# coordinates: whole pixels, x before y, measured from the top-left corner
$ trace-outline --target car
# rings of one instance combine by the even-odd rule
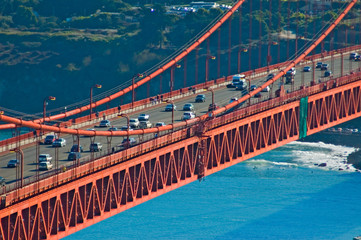
[[[139,126],[139,122],[140,124],[139,120],[135,118],[131,118],[129,121],[129,124],[131,128],[138,128]]]
[[[355,61],[361,61],[361,55],[359,55],[355,57]]]
[[[232,97],[229,102],[230,103],[231,103],[238,100],[238,98],[236,97]]]
[[[320,67],[324,64],[321,62],[317,62],[316,64],[316,68],[322,68]]]
[[[268,86],[267,86],[260,91],[262,92],[269,92],[270,91],[270,87]]]
[[[81,158],[81,153],[79,152],[71,152],[68,154],[68,158],[66,158],[70,161],[71,160],[73,161]]]
[[[58,138],[60,139],[56,139],[53,143],[52,146],[55,147],[62,147],[66,146],[66,140],[63,138]]]
[[[111,127],[107,130],[110,131],[118,131],[118,128],[116,127]]]
[[[128,131],[133,131],[133,129],[129,126],[130,127],[126,126],[122,126],[120,129],[121,131],[125,131],[130,130]]]
[[[187,103],[183,106],[183,110],[186,111],[194,111],[194,107],[193,104],[189,103]]]
[[[272,73],[267,76],[267,80],[268,80],[272,79],[275,75],[276,74]]]
[[[358,55],[358,53],[354,52],[352,53],[350,53],[349,59],[352,60],[354,60]]]
[[[305,66],[303,69],[304,72],[311,72],[312,68],[309,66]]]
[[[321,70],[328,70],[329,65],[327,63],[323,63],[321,67]]]
[[[291,71],[293,75],[296,75],[296,71],[297,72],[295,67],[293,67],[289,70]]]
[[[5,178],[4,178],[0,176],[0,186],[4,187],[6,185],[6,181]]]
[[[139,125],[139,128],[143,129],[147,128],[151,128],[152,126],[151,122],[149,121],[141,121]]]
[[[78,152],[83,152],[83,148],[80,144],[79,147],[79,151],[78,150],[78,145],[76,144],[74,144],[71,148],[70,152]]]
[[[38,158],[39,163],[43,162],[50,161],[52,160],[52,156],[51,158],[50,154],[40,154]]]
[[[215,104],[210,104],[208,110],[208,112],[213,111],[219,108],[218,104],[214,103]]]
[[[124,138],[121,144],[121,146],[125,147],[135,145],[137,143],[135,139],[136,138],[129,138],[129,140],[128,142],[128,138]]]
[[[145,121],[149,120],[149,117],[151,117],[147,114],[140,114],[138,117],[138,119],[141,123],[141,121]]]
[[[49,170],[53,168],[53,164],[49,161],[45,161],[40,163],[39,164],[39,170]]]
[[[111,125],[110,121],[108,120],[103,120],[99,123],[99,127],[110,127]]]
[[[250,91],[256,90],[257,88],[257,86],[255,85],[251,85],[250,87]],[[261,93],[260,92],[256,94],[253,96],[257,98],[261,97]]]
[[[176,105],[172,104],[167,104],[165,108],[165,111],[169,111],[176,110]]]
[[[44,144],[49,145],[53,143],[56,138],[56,136],[54,135],[47,135],[44,140]]]
[[[181,120],[187,120],[195,118],[195,114],[192,112],[184,112],[182,117]]]
[[[16,159],[12,159],[8,162],[7,167],[10,168],[14,168],[18,166],[20,162],[20,161]]]
[[[196,96],[195,101],[196,102],[205,102],[206,98],[207,97],[203,94],[200,94]]]
[[[96,142],[95,143],[91,143],[89,149],[90,152],[97,152],[102,151],[102,143]]]
[[[325,70],[324,77],[331,77],[332,75],[332,71],[327,70],[326,72]]]
[[[155,125],[155,127],[161,127],[167,125],[163,122],[157,122]]]

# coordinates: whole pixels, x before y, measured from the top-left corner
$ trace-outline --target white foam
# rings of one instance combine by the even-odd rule
[[[264,166],[268,166],[272,165],[288,167],[295,167],[299,166],[295,163],[283,162],[278,162],[270,161],[263,159],[252,159],[245,162],[253,165]]]

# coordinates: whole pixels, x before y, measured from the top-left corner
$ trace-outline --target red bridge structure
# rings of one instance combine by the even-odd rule
[[[237,100],[217,109],[211,109],[205,114],[192,119],[152,128],[121,131],[109,131],[87,130],[71,127],[78,124],[91,125],[97,117],[93,114],[54,125],[45,123],[72,116],[108,102],[129,92],[133,93],[131,102],[121,107],[122,111],[128,110],[132,112],[135,108],[152,104],[149,99],[135,101],[135,89],[153,80],[168,69],[171,77],[169,92],[161,95],[172,102],[194,89],[215,89],[233,79],[230,70],[227,78],[219,76],[216,80],[208,80],[209,62],[211,57],[208,38],[227,21],[231,27],[231,16],[241,11],[243,1],[239,1],[197,39],[152,73],[135,75],[130,86],[107,97],[67,112],[30,121],[8,116],[5,112],[0,115],[0,120],[6,122],[0,129],[19,127],[27,127],[37,130],[80,136],[104,136],[109,137],[139,135],[150,137],[138,144],[115,151],[108,150],[107,154],[80,162],[75,162],[72,166],[63,169],[58,166],[51,174],[27,181],[22,178],[14,188],[4,188],[1,197],[0,224],[0,239],[55,239],[64,237],[139,204],[228,167],[283,145],[358,117],[361,115],[361,73],[360,68],[348,72],[344,70],[343,56],[361,48],[355,43],[325,52],[309,55],[320,43],[324,48],[324,41],[355,4],[357,0],[353,0],[343,9],[338,18],[329,23],[307,48],[296,54],[295,58],[286,62],[271,65],[268,51],[267,66],[245,72],[250,82],[260,76],[265,76],[270,72],[275,72],[274,76]],[[205,61],[206,75],[205,82],[188,87],[173,89],[174,71],[179,61],[184,61],[191,52],[196,52],[195,60],[197,65],[199,46],[204,41],[208,47]],[[322,59],[331,59],[334,65],[334,58],[341,58],[341,68],[339,76],[316,80],[314,74],[307,85],[302,74],[302,83],[285,86],[284,77],[288,70],[296,66],[312,64],[315,69],[315,61]],[[272,86],[277,81],[281,84],[278,90],[268,92],[269,96],[262,101],[255,101],[251,99],[268,86]],[[15,138],[15,143],[8,139],[1,144],[4,149],[10,149],[12,144],[16,144],[16,149],[25,148],[19,142],[29,139],[31,134],[26,134]],[[119,109],[115,108],[104,111],[104,115],[118,115]],[[239,55],[246,49],[239,47],[237,71],[241,65]],[[231,43],[229,43],[229,67],[231,56]],[[273,45],[272,41],[268,41],[268,46]],[[28,141],[27,145],[37,144]]]

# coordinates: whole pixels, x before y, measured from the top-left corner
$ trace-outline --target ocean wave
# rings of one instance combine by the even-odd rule
[[[295,167],[299,166],[295,163],[283,162],[278,162],[270,161],[263,159],[253,159],[246,161],[246,163],[254,165],[256,165],[261,166],[259,165],[268,166],[273,165],[278,166],[291,167]]]

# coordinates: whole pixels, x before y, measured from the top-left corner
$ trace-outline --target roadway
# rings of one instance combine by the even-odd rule
[[[108,153],[113,147],[117,150],[122,149],[117,147],[122,141],[124,137],[116,137],[108,138],[99,136],[94,138],[86,137],[80,137],[79,140],[84,149],[81,157],[86,159],[95,158]],[[68,154],[73,144],[77,142],[77,138],[70,135],[63,135],[59,137],[65,138],[67,143],[65,147],[61,148],[54,148],[50,145],[39,145],[40,154],[49,153],[53,158],[53,163],[55,168],[55,156],[58,155],[58,167],[70,165],[74,162],[67,160]],[[182,110],[185,103],[193,103],[196,115],[202,115],[208,112],[208,107],[212,100],[211,92],[205,90],[206,101],[202,103],[195,103],[194,101],[196,94],[180,99],[174,101],[178,111],[174,111],[174,122],[180,121],[184,111]],[[165,112],[164,109],[167,103],[162,104],[157,104],[145,110],[139,111],[129,115],[130,118],[137,118],[140,113],[145,113],[150,115],[150,120],[153,125],[157,122],[164,122],[171,125],[171,112]],[[38,156],[36,156],[36,146],[23,147],[24,157],[24,177],[25,179],[35,175],[37,171]],[[235,90],[235,88],[231,88],[221,87],[223,88],[214,89],[215,103],[221,106],[228,104],[230,99],[234,97],[240,98],[245,92]],[[14,182],[16,178],[16,168],[7,168],[7,162],[11,159],[17,158],[14,152],[0,156],[0,176],[4,177],[8,184]],[[296,68],[297,72],[295,76],[295,81],[293,86],[290,84],[285,84],[285,90],[291,91],[292,88],[297,89],[300,87],[303,78],[305,85],[308,85],[312,79],[313,72],[303,72],[303,66]],[[332,65],[331,60],[323,62],[328,63],[335,77],[341,76],[341,63],[340,58],[335,58]],[[356,69],[361,66],[360,62],[349,61],[349,55],[344,57],[344,74],[348,72]],[[103,147],[103,152],[90,153],[89,146],[92,140],[102,143]],[[111,119],[111,125],[118,128],[126,125],[126,118]],[[317,68],[315,71],[315,82],[329,80],[323,77],[324,72]],[[262,92],[261,98],[252,98],[251,103],[265,100],[269,98],[270,93]],[[260,85],[266,81],[266,77],[261,77],[252,80],[251,85]],[[274,83],[273,89],[270,89],[274,98],[274,92],[280,87],[280,79]],[[154,137],[152,133],[151,136],[136,136],[137,143],[142,139]],[[95,129],[105,130],[108,128],[96,128]],[[111,139],[109,146],[107,142]],[[47,171],[40,171],[41,174]]]

